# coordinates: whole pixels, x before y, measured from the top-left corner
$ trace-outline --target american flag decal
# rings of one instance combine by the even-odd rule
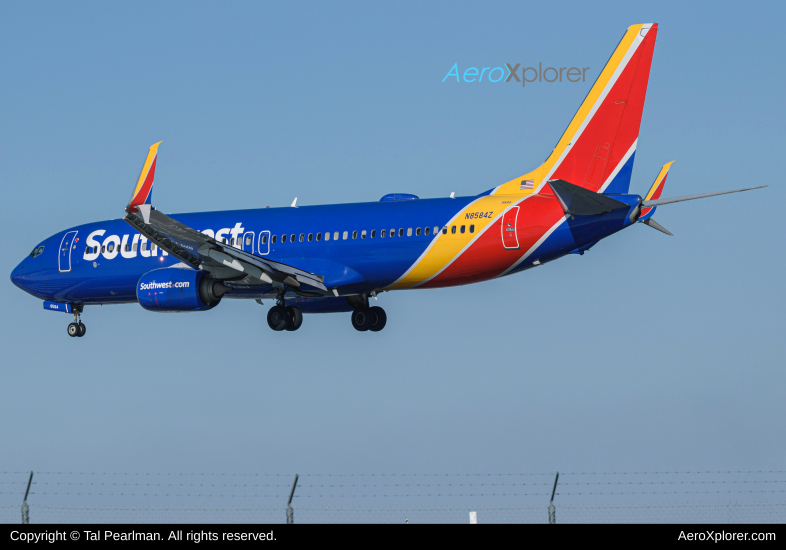
[[[533,189],[534,187],[534,180],[522,180],[520,186],[520,190]]]

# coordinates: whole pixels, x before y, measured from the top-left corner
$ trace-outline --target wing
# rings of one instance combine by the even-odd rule
[[[141,214],[132,212],[125,216],[124,220],[152,242],[168,253],[194,268],[208,271],[218,280],[232,279],[237,284],[252,285],[281,283],[298,288],[303,284],[327,292],[321,276],[301,270],[289,265],[262,258],[222,243],[156,210],[151,209],[147,223]]]
[[[152,208],[150,204],[141,200],[143,193],[147,198],[152,192],[152,172],[149,168],[154,165],[157,148],[157,144],[151,148],[141,179],[143,185],[138,184],[133,197],[126,208],[127,215],[123,219],[153,243],[174,257],[196,269],[207,271],[217,280],[228,280],[237,285],[272,285],[281,288],[284,284],[306,292],[317,290],[327,294],[327,290],[323,283],[324,277],[278,262],[263,258],[222,243]],[[305,285],[313,289],[301,289],[301,285]]]

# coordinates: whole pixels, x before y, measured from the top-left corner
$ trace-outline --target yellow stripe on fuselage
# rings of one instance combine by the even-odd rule
[[[447,225],[448,229],[447,234],[440,233],[430,246],[402,277],[387,288],[389,290],[410,288],[426,281],[436,275],[454,259],[496,219],[501,215],[508,206],[520,201],[521,197],[487,196],[475,200],[465,207],[461,209]],[[462,234],[458,228],[462,225],[467,226],[467,232]],[[475,225],[475,233],[469,233],[469,225]],[[455,234],[450,232],[453,225],[458,226]]]
[[[517,203],[535,192],[553,170],[575,138],[596,108],[599,100],[613,84],[612,80],[625,59],[630,59],[631,49],[644,24],[630,26],[571,122],[545,163],[531,172],[500,185],[491,195],[478,199],[460,211],[448,225],[458,225],[472,223],[464,217],[467,213],[482,212],[494,212],[493,218],[480,218],[474,221],[477,231],[473,234],[440,234],[431,245],[402,277],[387,288],[392,289],[410,288],[431,279],[452,263],[463,250],[487,228],[489,224],[501,215],[506,207]],[[534,188],[522,189],[522,184],[527,180],[533,180]]]
[[[620,65],[626,56],[631,46],[644,25],[640,24],[629,27],[623,38],[608,62],[571,122],[545,163],[531,172],[503,184],[495,190],[494,195],[525,195],[533,192],[529,190],[521,191],[520,186],[522,180],[533,180],[535,189],[540,186],[567,149],[572,143],[575,136],[590,114]]]

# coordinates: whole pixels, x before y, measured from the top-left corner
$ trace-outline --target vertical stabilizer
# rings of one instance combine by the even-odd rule
[[[598,193],[624,193],[628,192],[658,26],[652,23],[630,26],[546,162],[535,170],[500,186],[492,194],[527,194],[540,192],[548,180],[560,179]]]

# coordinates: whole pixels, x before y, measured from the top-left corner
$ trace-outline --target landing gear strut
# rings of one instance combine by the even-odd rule
[[[81,322],[81,318],[82,306],[74,306],[73,309],[74,318],[74,322],[68,325],[67,330],[69,336],[74,337],[83,337],[86,333],[86,329],[85,325]]]
[[[376,332],[380,331],[385,327],[387,318],[384,309],[377,306],[369,307],[367,296],[363,295],[360,300],[357,300],[358,304],[352,313],[351,318],[352,324],[355,329],[359,331],[369,331]]]

